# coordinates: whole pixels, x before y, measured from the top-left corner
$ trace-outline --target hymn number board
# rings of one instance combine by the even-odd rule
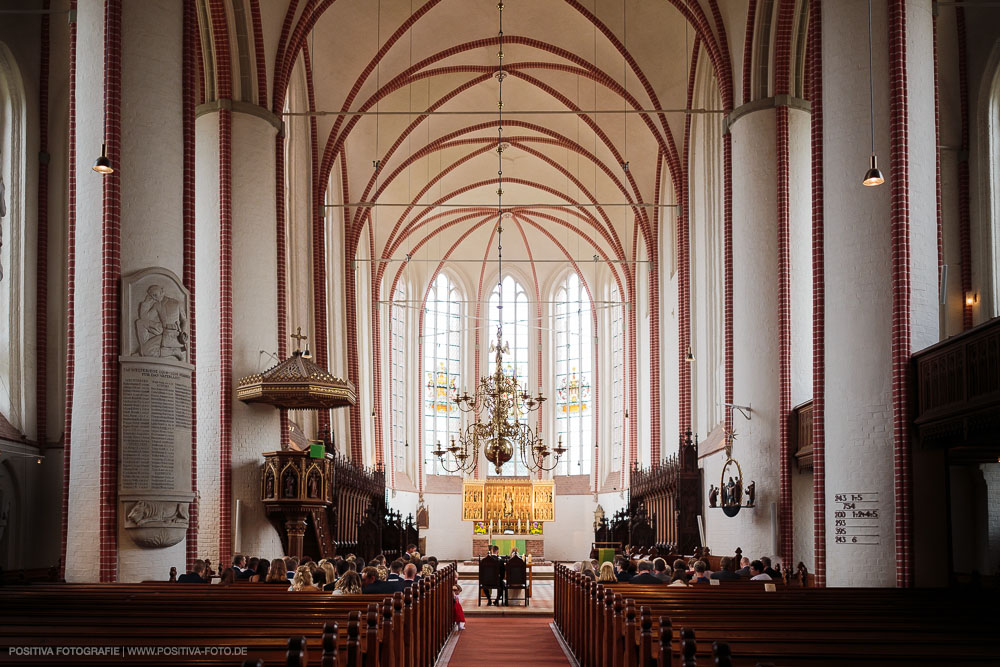
[[[852,545],[878,545],[880,540],[879,501],[879,492],[847,492],[835,494],[832,505],[835,544]]]

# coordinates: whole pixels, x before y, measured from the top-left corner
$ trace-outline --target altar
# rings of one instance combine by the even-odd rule
[[[518,552],[525,557],[530,555],[533,560],[540,560],[544,558],[544,539],[542,535],[501,535],[497,536],[473,535],[472,542],[472,552],[473,558],[486,555],[488,546],[494,545],[498,547],[500,555],[505,556],[509,554],[513,548],[517,548]]]
[[[507,555],[515,547],[520,554],[539,560],[544,557],[543,523],[554,520],[555,485],[553,481],[530,480],[522,478],[495,478],[484,480],[464,480],[463,485],[462,519],[473,523],[472,552],[474,556],[484,555],[489,545],[496,545],[502,555]]]

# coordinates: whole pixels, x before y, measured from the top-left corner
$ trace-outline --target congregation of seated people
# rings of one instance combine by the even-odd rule
[[[367,562],[353,554],[314,561],[308,555],[300,558],[289,556],[271,559],[238,555],[233,557],[231,566],[224,569],[218,577],[220,584],[255,583],[284,586],[289,592],[326,592],[335,595],[378,594],[391,595],[436,572],[439,560],[432,556],[424,558],[416,550],[415,545],[410,545],[401,557],[390,562],[381,554]],[[210,560],[194,560],[190,571],[175,578],[178,583],[211,583],[217,574],[212,570]]]
[[[632,560],[624,556],[617,556],[613,562],[607,561],[599,565],[597,560],[585,560],[574,564],[573,568],[584,576],[600,583],[628,583],[640,585],[655,585],[684,586],[710,583],[711,580],[730,581],[746,580],[753,581],[768,581],[780,579],[780,565],[775,569],[770,558],[764,557],[754,560],[742,557],[739,570],[732,567],[733,558],[727,556],[720,559],[720,568],[716,571],[711,571],[707,561],[693,558],[686,562],[679,558],[669,565],[664,558]]]

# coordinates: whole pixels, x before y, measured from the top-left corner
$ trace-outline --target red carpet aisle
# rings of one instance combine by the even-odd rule
[[[565,666],[569,663],[549,626],[552,621],[552,617],[520,617],[516,616],[496,617],[468,617],[466,629],[462,632],[447,667],[478,667],[491,664],[500,665]]]

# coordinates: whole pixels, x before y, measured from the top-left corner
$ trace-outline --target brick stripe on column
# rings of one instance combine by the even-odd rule
[[[684,172],[681,178],[680,196],[681,208],[677,226],[678,324],[679,420],[678,447],[683,443],[685,433],[691,429],[692,405],[691,386],[692,364],[686,360],[687,350],[691,343],[690,296],[690,231],[689,227],[690,211],[690,144],[692,116],[687,114],[684,121],[683,152]],[[701,51],[701,37],[695,37],[692,48],[691,61],[688,74],[686,103],[689,109],[693,105],[696,75]]]
[[[348,379],[357,386],[359,381],[356,287],[354,266],[357,250],[358,237],[348,224],[350,208],[343,208],[345,232],[345,247],[344,266],[346,338],[346,346]],[[351,459],[360,463],[362,462],[360,408],[360,403],[349,407],[349,431]],[[344,204],[350,201],[346,150],[345,146],[341,151],[342,192]]]
[[[277,325],[277,354],[279,359],[285,359],[287,355],[287,298],[286,223],[285,160],[284,129],[275,136],[275,146],[276,208],[275,212],[276,266],[277,305],[276,309]],[[283,450],[289,445],[289,417],[287,409],[279,409],[280,444]],[[318,347],[314,341],[313,347]]]
[[[963,330],[969,330],[973,325],[973,306],[966,302],[966,296],[972,291],[970,197],[969,150],[970,143],[967,42],[965,12],[963,7],[956,7],[956,16],[961,130],[961,150],[958,157],[958,189],[959,217],[958,215],[963,321]]]
[[[816,586],[825,587],[826,577],[825,431],[824,426],[825,392],[825,303],[823,152],[822,57],[821,0],[811,0],[808,34],[808,59],[811,112],[811,148],[813,315],[813,425],[812,429],[813,449],[813,491],[814,569]]]
[[[757,0],[749,0],[747,15],[744,46],[742,77],[742,104],[746,104],[751,101],[752,93],[752,52],[756,20],[757,6]]]
[[[231,542],[232,436],[233,295],[232,276],[232,218],[231,201],[232,193],[231,170],[232,146],[232,118],[230,109],[219,109],[219,156],[220,224],[219,229],[220,251],[220,451],[219,504],[219,563],[229,563]]]
[[[381,320],[379,310],[380,301],[375,274],[378,263],[373,261],[369,263],[371,288],[370,293],[370,311],[371,315],[370,332],[372,351],[372,414],[373,420],[375,464],[384,466],[384,438],[382,418],[382,372],[381,339]],[[369,257],[374,259],[376,255],[375,248],[374,221],[370,213],[368,219]]]
[[[249,0],[254,43],[255,65],[258,92],[258,106],[267,109],[267,77],[260,6],[260,0]]]
[[[219,109],[219,239],[220,267],[219,286],[220,320],[219,340],[220,350],[220,388],[219,405],[220,417],[219,440],[219,565],[228,563],[231,556],[232,440],[232,410],[233,316],[232,261],[232,113],[230,109]],[[217,98],[231,99],[232,89],[228,25],[224,0],[209,0],[214,48]]]
[[[778,260],[778,306],[779,390],[778,427],[779,455],[779,502],[778,506],[779,532],[779,553],[783,563],[792,563],[792,502],[791,459],[789,451],[789,419],[791,407],[791,324],[789,209],[789,112],[788,106],[776,107],[777,202]]]
[[[100,582],[112,582],[118,579],[118,380],[119,330],[118,295],[121,272],[120,239],[121,192],[120,188],[121,146],[121,31],[122,0],[105,0],[104,25],[105,30],[104,93],[105,112],[104,135],[109,159],[119,169],[102,177],[102,286],[101,290],[102,344],[101,362],[102,370],[100,420],[100,502],[99,513],[100,557]]]
[[[199,40],[195,0],[184,0],[183,17],[183,37],[184,43],[182,81],[183,188],[182,192],[183,206],[182,216],[183,234],[183,282],[189,293],[188,321],[189,339],[187,346],[190,364],[194,367],[191,380],[191,488],[195,495],[189,509],[189,523],[186,535],[186,555],[187,565],[190,569],[198,556],[198,541],[199,511],[197,465],[197,383],[196,344],[195,247],[196,243],[195,200],[196,183],[195,178],[195,112],[197,76],[194,45]]]
[[[733,259],[732,236],[732,135],[728,131],[723,134],[723,242],[724,304],[724,402],[732,404],[733,400]],[[724,428],[731,431],[733,426],[731,412],[725,410]]]
[[[912,586],[911,564],[910,457],[908,389],[911,340],[910,333],[910,266],[908,150],[908,113],[906,0],[888,0],[889,24],[890,142],[891,205],[890,218],[892,245],[891,257],[893,294],[891,355],[892,363],[893,444],[896,580],[898,587]]]
[[[346,302],[345,307],[347,334],[347,354],[348,376],[351,382],[358,386],[359,378],[356,283],[354,266],[355,262],[356,243],[348,243],[345,258],[344,277]],[[360,402],[359,405],[349,407],[350,439],[350,455],[352,460],[360,464],[362,460]]]
[[[312,115],[309,119],[310,135],[310,157],[312,190],[311,195],[312,243],[313,303],[314,315],[313,346],[316,363],[329,371],[328,312],[326,250],[326,242],[325,229],[326,219],[323,206],[323,189],[318,183],[319,157],[319,135],[317,118]],[[310,113],[316,111],[315,96],[311,58],[308,49],[302,51],[307,85],[307,101]],[[330,426],[330,410],[321,410],[318,414],[318,428],[327,430]],[[348,201],[346,191],[346,172],[345,176],[345,202]]]
[[[778,420],[779,460],[779,495],[778,512],[779,534],[779,553],[783,563],[792,563],[793,529],[791,462],[789,436],[791,405],[791,352],[790,213],[789,170],[790,166],[789,109],[785,104],[776,107],[776,174],[778,270],[778,299],[779,397]],[[780,0],[775,41],[775,95],[788,95],[790,91],[790,69],[792,26],[795,0]]]
[[[76,202],[76,88],[75,84],[76,66],[77,24],[74,20],[69,25],[68,91],[67,184],[67,225],[66,276],[67,284],[66,307],[66,345],[63,443],[63,469],[61,518],[60,578],[64,578],[67,549],[71,446],[71,435],[75,370],[75,314]],[[76,11],[76,0],[70,0],[70,11]]]
[[[649,285],[650,341],[649,359],[650,377],[650,438],[651,442],[649,466],[656,466],[661,458],[661,417],[660,412],[662,388],[660,382],[660,291],[659,230],[658,207],[654,212],[654,218],[650,236],[652,241],[646,246],[651,249],[649,254],[651,261],[648,276]],[[657,153],[654,187],[654,203],[660,204],[660,183],[662,176],[663,155],[661,151]],[[597,347],[595,344],[595,377],[599,366],[597,362]],[[599,412],[595,411],[595,429]],[[598,330],[595,322],[594,330],[595,334]]]

